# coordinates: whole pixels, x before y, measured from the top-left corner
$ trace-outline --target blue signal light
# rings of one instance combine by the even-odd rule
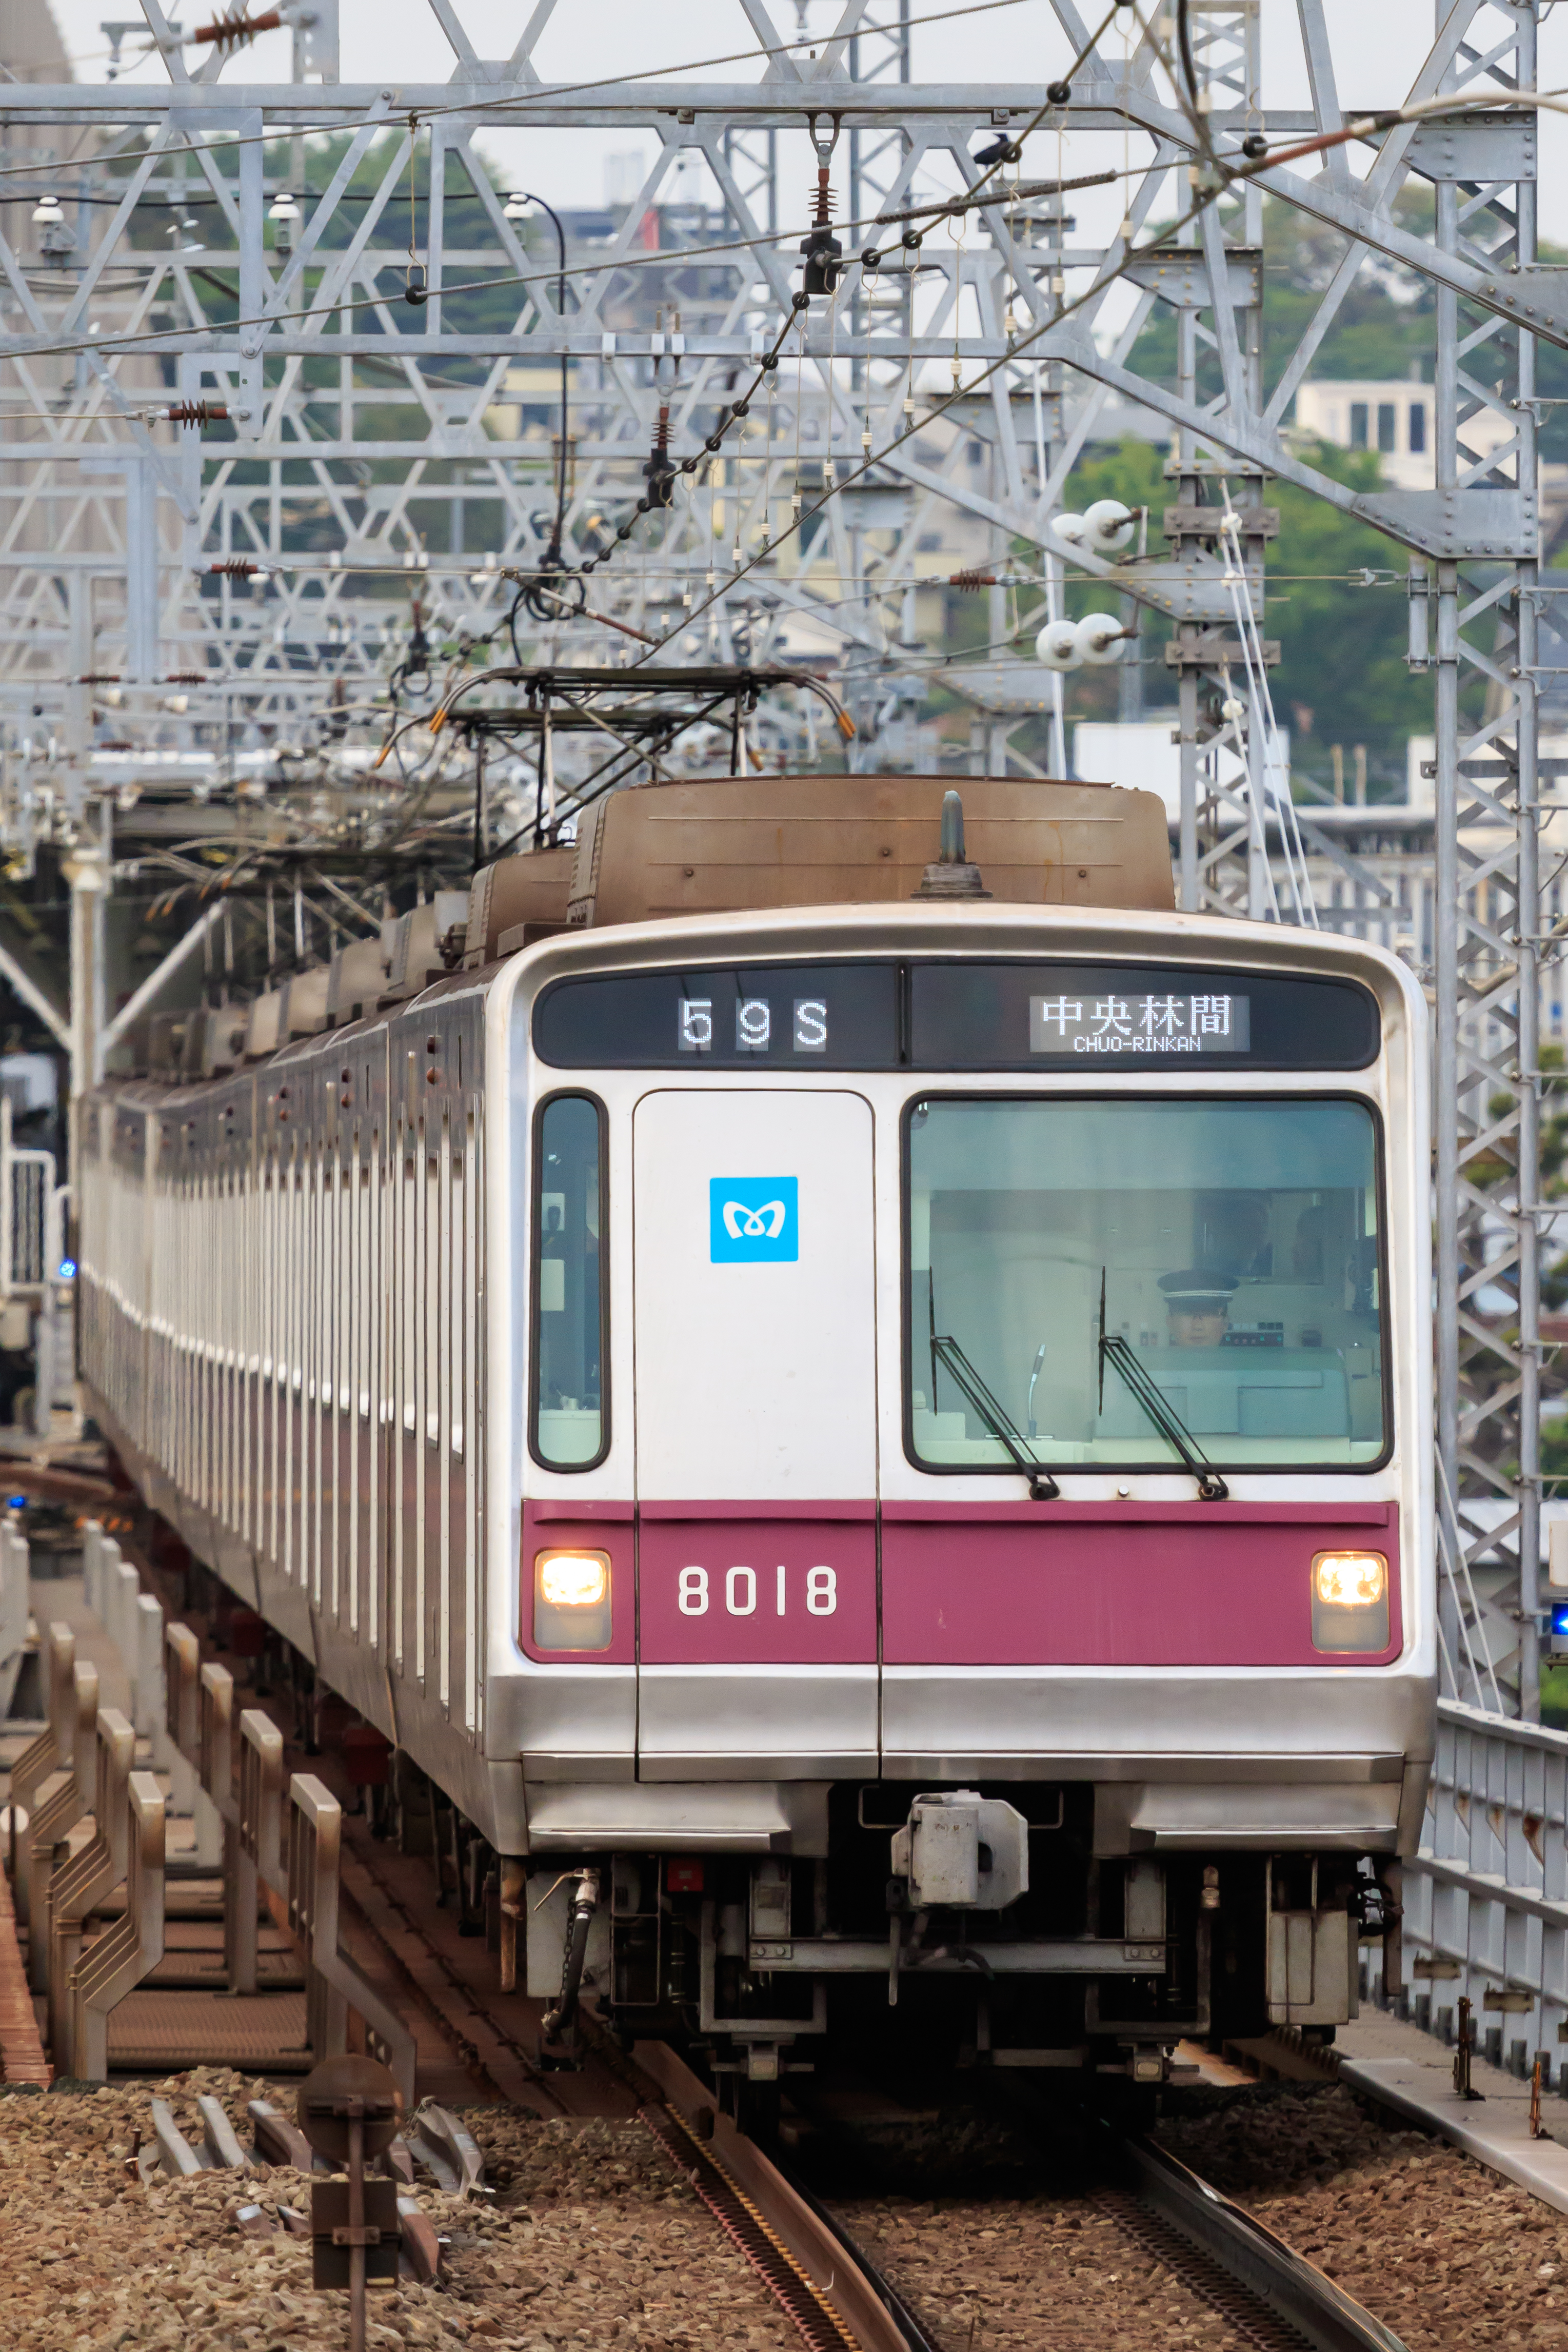
[[[1568,1637],[1568,1602],[1554,1603],[1551,1612],[1551,1630],[1553,1635]]]
[[[78,1270],[75,1260],[67,1258],[61,1261],[58,1270],[58,1279],[65,1280],[73,1279]]]
[[[25,1507],[28,1498],[25,1494],[16,1494],[6,1496],[5,1501],[5,1507],[12,1509],[19,1509]]]

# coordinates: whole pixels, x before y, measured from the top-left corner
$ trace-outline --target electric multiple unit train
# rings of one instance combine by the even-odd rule
[[[555,1994],[566,1962],[624,2023],[680,2022],[733,2077],[768,2084],[826,2034],[905,2036],[954,2063],[1112,2067],[1159,2081],[1183,2035],[1291,2021],[1320,2033],[1355,2012],[1358,1939],[1390,1926],[1424,1808],[1433,1694],[1426,1007],[1400,961],[1349,938],[1171,913],[1158,804],[1102,789],[967,783],[975,865],[915,866],[935,849],[940,784],[915,779],[771,780],[622,793],[570,849],[508,864],[559,890],[555,920],[485,928],[507,867],[480,877],[467,965],[340,1023],[209,1014],[203,1066],[106,1083],[89,1103],[82,1151],[81,1357],[92,1409],[147,1497],[220,1576],[444,1789],[493,1847],[526,1936],[529,1990]],[[1156,832],[1161,880],[1132,892],[1083,845],[1111,810]],[[742,882],[727,821],[768,833]],[[728,911],[698,912],[706,842]],[[823,849],[836,793],[848,847]],[[616,826],[644,845],[615,868]]]

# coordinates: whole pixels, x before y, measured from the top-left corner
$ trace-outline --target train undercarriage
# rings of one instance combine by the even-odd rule
[[[527,1898],[528,1990],[554,1998],[561,2053],[570,2052],[576,1979],[621,2029],[685,2037],[714,2072],[764,2084],[812,2064],[813,2048],[852,2045],[861,2059],[918,2051],[930,2067],[1079,2070],[1158,2084],[1180,2074],[1179,2042],[1248,2038],[1284,2023],[1320,2042],[1356,2013],[1361,1940],[1398,1943],[1397,1867],[1345,1852],[1095,1856],[1092,1789],[1080,1783],[936,1791],[884,1781],[833,1788],[827,1858],[620,1853],[529,1868]]]

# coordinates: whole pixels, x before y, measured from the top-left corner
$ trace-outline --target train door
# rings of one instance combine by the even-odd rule
[[[634,1113],[634,1323],[639,1605],[639,1773],[644,1780],[816,1778],[875,1768],[878,1702],[873,1171],[873,1119],[869,1103],[850,1092],[667,1089],[643,1096]]]

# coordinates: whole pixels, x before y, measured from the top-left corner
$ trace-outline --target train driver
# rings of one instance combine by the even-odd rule
[[[1236,1276],[1207,1268],[1190,1268],[1161,1276],[1158,1286],[1166,1300],[1169,1346],[1173,1349],[1218,1348],[1223,1344],[1228,1326],[1230,1297],[1239,1286]]]

